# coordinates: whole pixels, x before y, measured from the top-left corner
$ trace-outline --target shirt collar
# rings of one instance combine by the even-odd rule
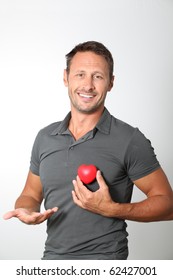
[[[105,108],[101,117],[96,126],[97,129],[101,132],[105,134],[109,134],[110,132],[111,125],[111,121],[112,117],[108,110]]]
[[[105,134],[109,134],[111,125],[111,115],[107,109],[105,108],[101,117],[97,124],[96,123],[96,128],[101,132]],[[66,116],[63,121],[61,121],[59,126],[55,129],[53,131],[51,134],[51,135],[64,134],[66,131],[67,133],[68,126],[71,116],[71,112],[69,112]]]
[[[63,121],[61,121],[59,125],[56,129],[55,128],[51,134],[52,135],[63,134],[66,130],[67,132],[69,122],[71,117],[71,112],[69,112],[66,116]]]

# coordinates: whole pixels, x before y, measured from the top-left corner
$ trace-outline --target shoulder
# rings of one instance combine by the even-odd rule
[[[131,125],[126,122],[124,122],[124,121],[117,118],[111,115],[112,119],[111,120],[111,131],[116,137],[121,138],[126,138],[126,140],[130,138],[134,135],[139,131],[138,128]]]
[[[61,124],[61,121],[57,121],[59,122],[55,122],[48,125],[40,129],[37,134],[35,138],[35,145],[40,145],[41,143],[45,143],[45,141],[50,141],[52,135],[56,135],[53,133],[58,130]]]
[[[137,147],[137,146],[142,148],[151,146],[151,142],[141,130],[137,127],[135,127],[121,120],[112,117],[112,135],[116,138],[119,143],[120,146],[123,146],[129,149],[132,149],[132,147]]]
[[[61,121],[57,121],[59,122],[55,122],[50,124],[46,126],[41,129],[40,129],[39,133],[43,134],[41,135],[45,134],[52,135],[50,134],[54,133],[54,131],[58,129],[61,124]]]
[[[43,135],[47,135],[54,136],[58,134],[62,134],[63,132],[67,130],[69,121],[71,116],[71,115],[70,111],[63,120],[49,124],[49,125],[43,128],[39,131],[39,134]]]

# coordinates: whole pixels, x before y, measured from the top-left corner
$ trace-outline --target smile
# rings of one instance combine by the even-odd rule
[[[79,93],[79,96],[90,99],[91,98],[92,98],[96,95],[91,95]]]

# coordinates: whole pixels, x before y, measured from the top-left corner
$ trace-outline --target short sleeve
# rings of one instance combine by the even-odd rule
[[[150,141],[138,130],[140,129],[136,129],[130,141],[125,154],[125,162],[126,170],[130,179],[133,181],[143,177],[151,173],[160,167],[160,165],[158,161],[155,153]]]
[[[33,145],[31,154],[30,167],[30,171],[36,175],[40,176],[39,175],[40,160],[39,153],[39,146],[40,132],[39,132],[36,137]]]

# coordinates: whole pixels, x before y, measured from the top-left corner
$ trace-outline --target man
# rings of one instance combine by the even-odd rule
[[[128,259],[128,245],[125,219],[142,222],[149,222],[173,219],[173,193],[167,178],[157,160],[149,140],[138,130],[110,115],[104,104],[107,93],[112,89],[114,80],[112,55],[104,45],[98,42],[90,41],[77,45],[67,56],[67,67],[64,71],[64,83],[68,90],[71,107],[71,111],[63,121],[51,124],[39,132],[33,146],[30,169],[24,189],[15,204],[15,210],[9,212],[3,217],[7,219],[15,217],[27,224],[38,224],[47,220],[47,237],[43,259]],[[84,185],[77,174],[78,167],[82,164],[94,164],[97,168],[96,180],[92,184]],[[136,203],[130,203],[134,183],[146,195],[146,199]],[[45,213],[40,213],[40,206],[44,199]]]

